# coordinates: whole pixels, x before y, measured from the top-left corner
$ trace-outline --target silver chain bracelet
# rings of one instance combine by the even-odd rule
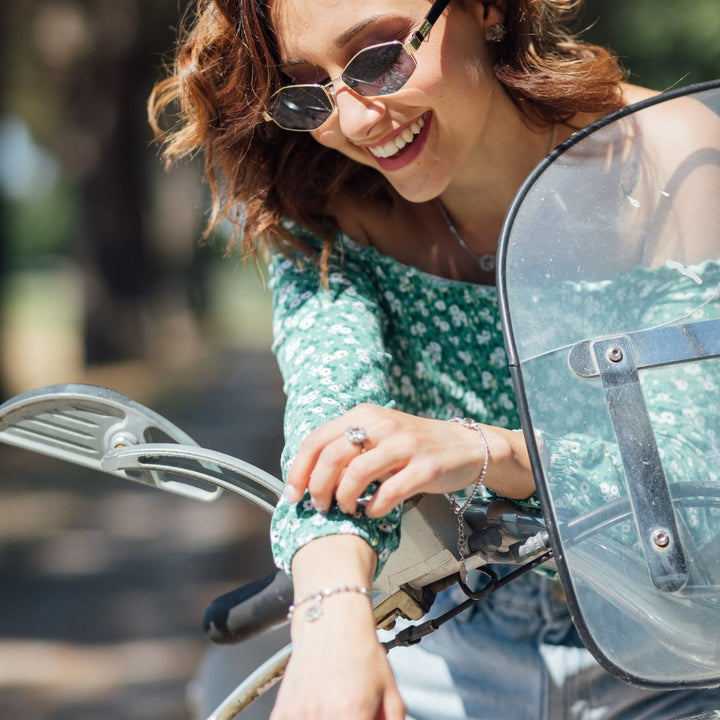
[[[484,446],[484,458],[479,476],[470,494],[462,505],[453,497],[451,507],[458,520],[458,551],[462,565],[465,566],[465,560],[469,552],[464,526],[463,514],[473,500],[477,495],[484,482],[488,470],[490,455],[488,442],[482,429],[479,423],[470,418],[456,417],[448,421],[454,422],[459,424],[478,433]]]
[[[304,617],[307,622],[314,622],[322,616],[322,603],[324,599],[332,595],[347,592],[357,593],[370,598],[370,590],[364,586],[350,585],[345,585],[333,588],[329,588],[304,595],[296,601],[288,608],[287,619],[290,620],[293,616],[296,609],[301,605],[311,602],[313,603],[305,610]]]

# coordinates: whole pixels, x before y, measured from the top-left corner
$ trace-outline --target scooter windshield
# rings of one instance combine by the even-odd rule
[[[501,241],[498,278],[508,354],[543,509],[565,593],[583,641],[608,671],[631,683],[653,687],[720,685],[720,284],[720,80],[669,93],[624,110],[576,134],[549,156],[520,191],[507,217]]]

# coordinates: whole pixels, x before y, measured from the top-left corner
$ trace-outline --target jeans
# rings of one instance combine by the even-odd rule
[[[582,645],[556,583],[546,576],[532,572],[513,581],[446,624],[415,646],[390,650],[389,656],[408,710],[408,720],[672,720],[705,711],[720,709],[720,689],[707,690],[685,689],[667,691],[647,690],[628,685],[614,678],[599,665]],[[431,614],[438,615],[462,602],[466,596],[455,586],[438,597]]]

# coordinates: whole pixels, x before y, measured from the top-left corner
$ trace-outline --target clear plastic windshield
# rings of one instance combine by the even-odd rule
[[[509,354],[540,493],[566,593],[583,640],[608,669],[631,682],[652,686],[720,684],[720,385],[720,82],[680,91],[631,109],[578,134],[553,154],[524,186],[507,218],[500,249],[500,291]]]

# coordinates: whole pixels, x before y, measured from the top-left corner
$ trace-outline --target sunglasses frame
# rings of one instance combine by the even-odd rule
[[[267,109],[263,113],[263,119],[274,123],[283,130],[298,132],[311,132],[320,128],[329,118],[337,107],[334,88],[336,82],[342,81],[348,67],[362,54],[377,48],[400,44],[402,48],[413,61],[417,68],[417,64],[414,55],[424,41],[428,40],[432,28],[440,15],[449,4],[450,0],[435,0],[430,9],[418,28],[412,34],[409,40],[404,43],[397,41],[392,41],[369,46],[361,50],[352,57],[339,76],[324,83],[317,83],[293,85],[286,85],[273,92],[271,100],[277,96],[284,90],[291,88],[296,89],[306,88],[321,89],[327,98],[329,106],[329,114],[320,124],[312,128],[294,128],[286,127],[278,122]],[[394,94],[399,89],[380,95],[363,95],[363,97],[383,97]],[[351,91],[358,92],[353,87],[348,86]],[[411,73],[403,84],[409,80]]]

